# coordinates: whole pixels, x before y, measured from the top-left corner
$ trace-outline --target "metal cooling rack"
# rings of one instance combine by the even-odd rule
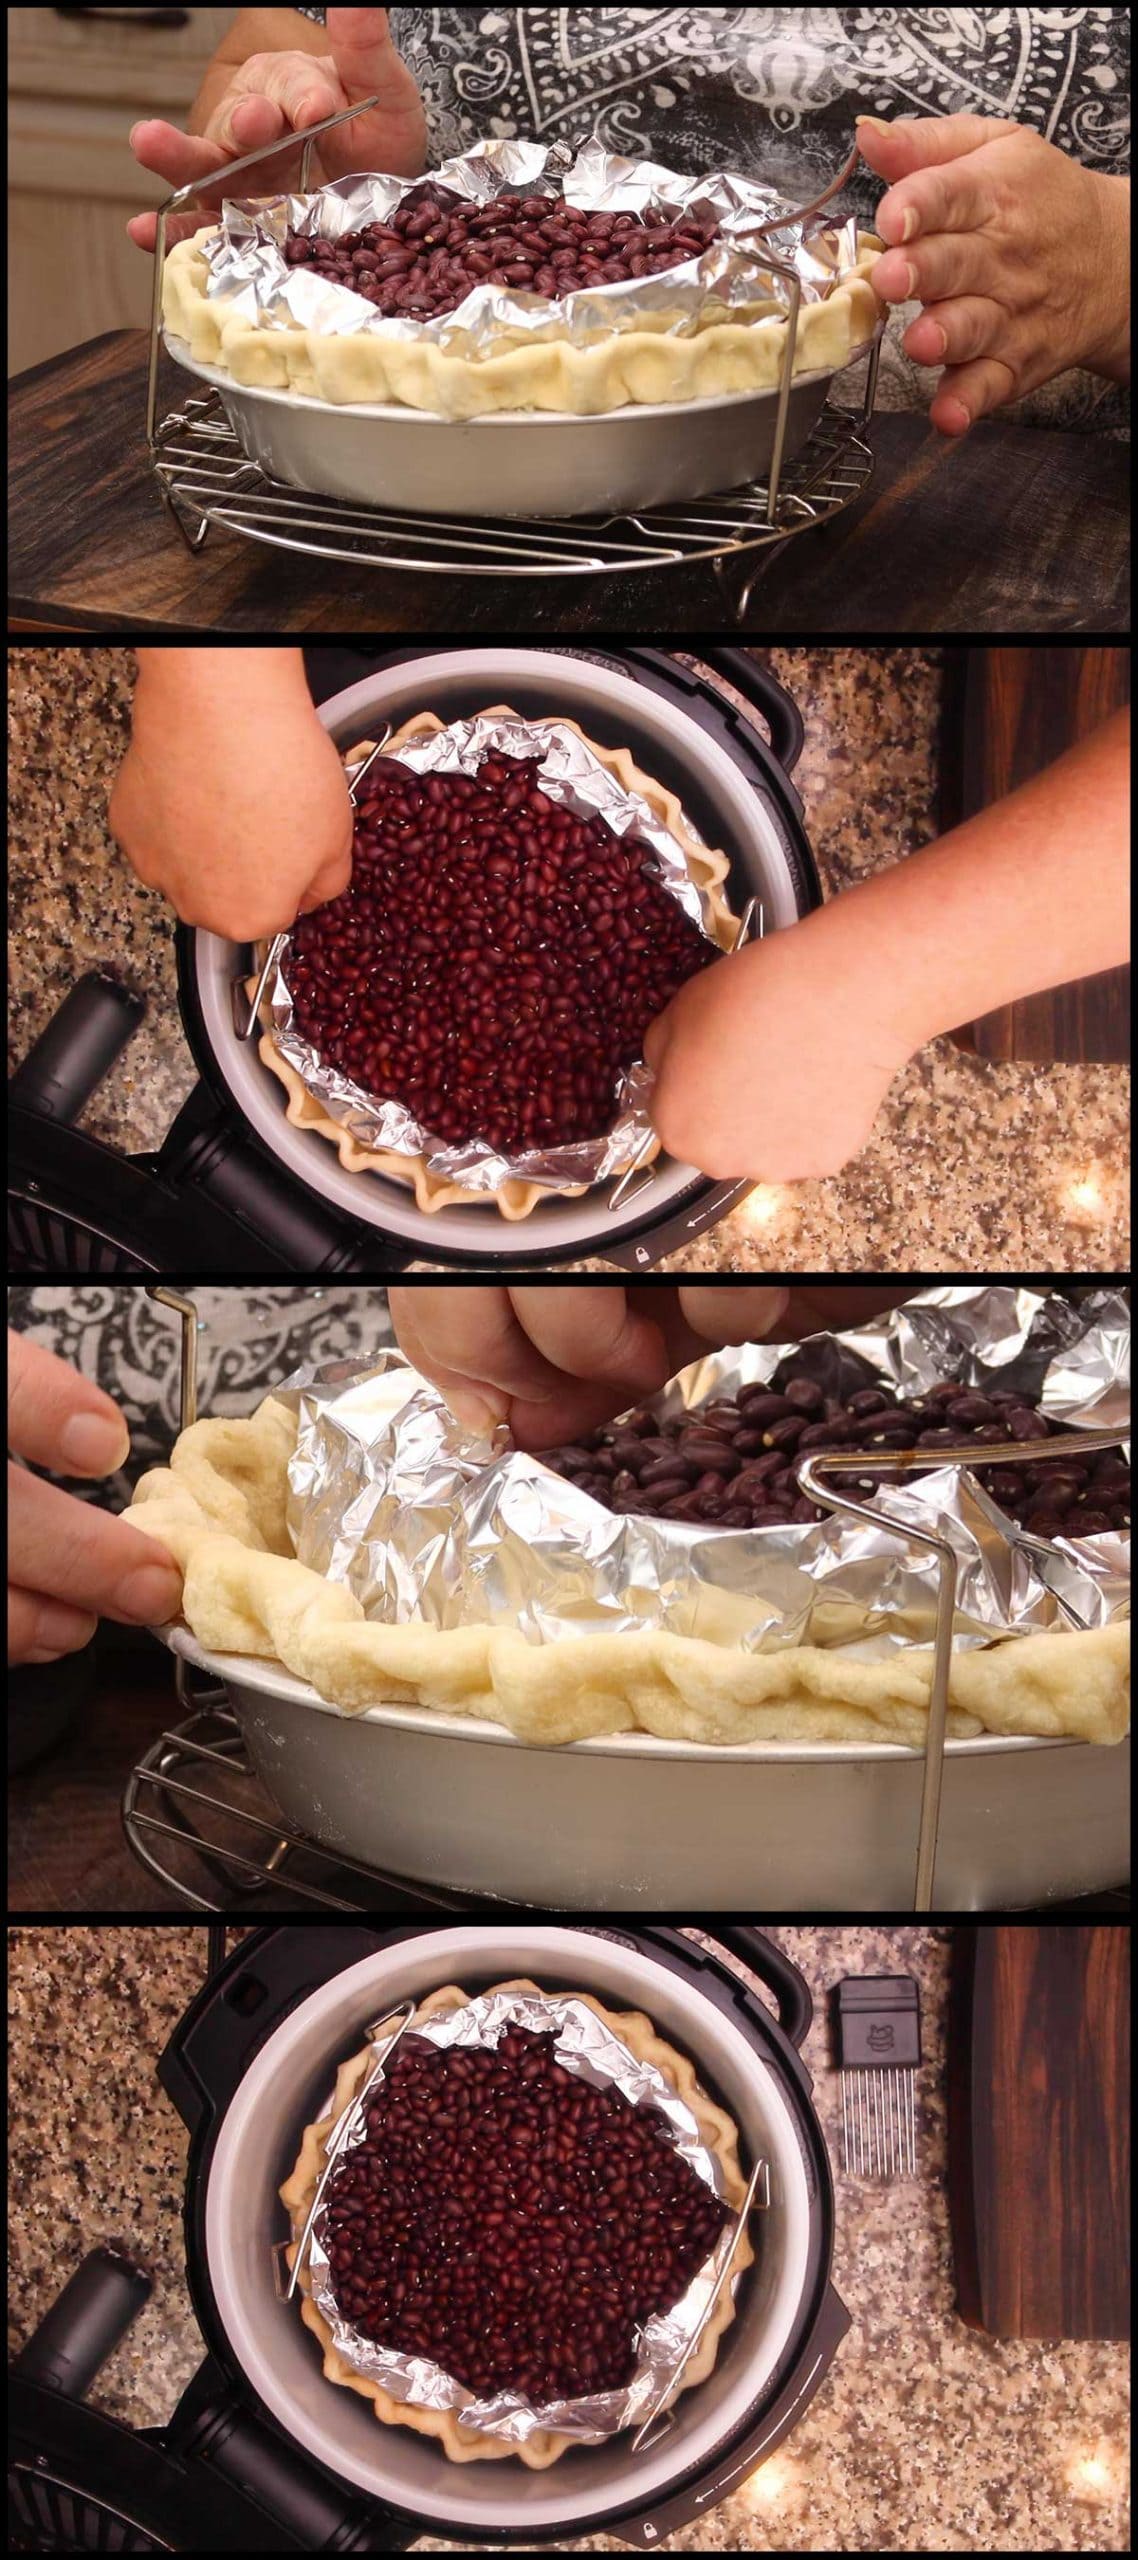
[[[782,456],[801,296],[797,274],[771,251],[767,261],[788,283],[788,315],[774,447],[769,477],[708,497],[614,517],[505,519],[421,516],[298,491],[271,479],[245,454],[215,390],[190,397],[159,421],[157,391],[162,335],[162,285],[168,217],[187,208],[209,182],[194,180],[167,198],[158,214],[147,389],[147,439],[159,490],[189,548],[200,549],[213,525],[263,545],[365,568],[483,577],[588,577],[711,561],[722,574],[732,560],[772,550],[851,505],[872,476],[873,457],[864,435],[873,412],[882,330],[854,362],[868,359],[862,408],[853,414],[827,404],[806,446],[789,462]],[[299,192],[308,188],[312,145],[321,133],[376,103],[368,99],[308,130],[302,147]],[[280,153],[279,142],[232,162],[226,179]],[[758,562],[729,603],[738,620],[746,611]]]

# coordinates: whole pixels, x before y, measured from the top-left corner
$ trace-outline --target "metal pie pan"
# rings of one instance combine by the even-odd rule
[[[291,1823],[330,1849],[407,1879],[549,1909],[873,1911],[912,1908],[924,1759],[901,1745],[804,1744],[698,1745],[629,1732],[556,1748],[522,1743],[498,1723],[391,1704],[346,1716],[276,1663],[206,1652],[184,1627],[162,1631],[171,1649],[223,1682],[256,1770]],[[934,1907],[946,1911],[1017,1908],[1119,1886],[1129,1875],[1129,1742],[1111,1748],[1078,1742],[983,1736],[947,1744]]]
[[[188,344],[165,331],[165,344],[174,361],[216,388],[242,450],[271,478],[297,488],[376,507],[448,518],[566,517],[615,514],[726,491],[764,475],[772,458],[779,388],[662,405],[632,405],[595,416],[533,410],[453,422],[403,405],[335,405],[301,394],[237,385],[228,372],[192,358]],[[807,440],[821,412],[834,371],[802,372],[790,386],[784,458],[791,458]]]

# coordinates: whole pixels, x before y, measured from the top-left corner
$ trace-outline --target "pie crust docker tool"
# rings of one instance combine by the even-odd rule
[[[849,2178],[889,2180],[917,2177],[916,2074],[922,2059],[918,1984],[910,1976],[874,1977],[846,1977],[836,1989],[838,2059],[842,2076],[843,2172]]]

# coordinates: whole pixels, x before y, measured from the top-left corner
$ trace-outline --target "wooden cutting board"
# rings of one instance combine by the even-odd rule
[[[973,647],[950,652],[947,676],[942,824],[950,827],[996,801],[1049,764],[1129,699],[1129,651],[1125,648],[1037,645],[1022,647]],[[987,1056],[1034,1061],[1127,1061],[1130,1050],[1129,971],[1119,968],[1037,995],[985,1016],[956,1035],[959,1043]],[[1094,846],[1080,847],[1080,859],[1093,864]]]
[[[1122,2339],[1129,2337],[1130,2145],[1129,1931],[1125,1926],[1025,1925],[964,1928],[956,1931],[949,2040],[949,2193],[960,2315],[968,2325],[1001,2337]]]

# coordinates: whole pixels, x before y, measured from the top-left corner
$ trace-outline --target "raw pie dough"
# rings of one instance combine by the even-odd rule
[[[335,405],[397,403],[457,421],[497,412],[537,410],[590,415],[639,404],[664,404],[774,389],[780,378],[787,322],[777,299],[756,300],[745,319],[708,317],[691,335],[668,334],[668,312],[585,345],[525,335],[488,356],[462,352],[457,330],[447,348],[427,337],[405,339],[366,328],[332,334],[274,321],[255,325],[231,296],[207,296],[208,244],[219,235],[215,224],[175,244],[164,261],[163,312],[166,327],[196,361],[228,372],[237,383],[258,389],[299,394]],[[855,266],[840,276],[824,300],[800,304],[793,373],[836,371],[874,335],[880,311],[869,277],[883,247],[872,235],[862,243]]]
[[[205,1649],[279,1663],[347,1714],[391,1704],[495,1720],[529,1743],[552,1745],[633,1729],[672,1739],[733,1745],[780,1741],[925,1744],[932,1669],[931,1649],[913,1646],[872,1664],[814,1646],[747,1654],[732,1644],[656,1631],[530,1643],[514,1628],[482,1626],[453,1631],[369,1622],[355,1596],[297,1561],[286,1530],[287,1466],[296,1440],[297,1418],[270,1396],[248,1420],[199,1422],[178,1437],[169,1467],[143,1476],[126,1517],[165,1545],[184,1571],[183,1618]],[[1129,1627],[1121,1623],[1091,1631],[1038,1634],[953,1653],[949,1731],[954,1738],[989,1733],[1118,1742],[1128,1730]]]
[[[508,1221],[527,1217],[539,1202],[558,1196],[580,1197],[586,1185],[552,1187],[510,1177],[491,1191],[476,1191],[448,1181],[431,1171],[426,1157],[362,1145],[307,1087],[298,1071],[282,1056],[274,1031],[268,1027],[259,1041],[260,1057],[288,1093],[287,1120],[336,1146],[343,1168],[352,1173],[376,1173],[414,1187],[417,1208],[431,1213],[450,1206],[485,1207],[493,1202]],[[730,869],[725,856],[702,845],[688,830],[678,797],[640,771],[627,749],[606,749],[594,743],[576,722],[560,714],[526,723],[537,731],[554,725],[571,730],[615,776],[622,789],[642,797],[682,851],[692,877],[707,899],[711,935],[725,952],[732,948],[738,927],[721,889]],[[412,739],[441,732],[446,724],[431,712],[414,715],[388,742],[383,753],[393,755]],[[345,761],[349,773],[370,754],[373,741],[356,744]],[[475,716],[517,719],[509,706],[498,704]],[[262,944],[257,953],[258,974],[268,946]],[[269,1022],[271,1009],[266,996],[262,1018]],[[659,1151],[658,1142],[643,1161],[652,1162]],[[256,987],[256,977],[246,982],[250,998]]]
[[[516,2457],[535,2469],[548,2467],[579,2440],[553,2430],[536,2430],[523,2445],[513,2445],[461,2425],[454,2412],[417,2407],[390,2394],[376,2381],[358,2372],[335,2348],[328,2323],[310,2298],[307,2267],[301,2274],[302,2318],[322,2346],[326,2378],[371,2400],[378,2420],[438,2437],[451,2461]],[[650,2020],[641,2012],[612,2013],[588,1993],[571,1995],[584,2001],[636,2058],[661,2070],[697,2120],[703,2142],[719,2163],[721,2194],[730,2206],[741,2207],[747,2184],[739,2162],[737,2130],[731,2118],[705,2095],[690,2062],[657,2036]],[[299,2240],[324,2165],[326,2140],[339,2116],[361,2086],[374,2060],[370,2048],[341,2065],[329,2114],[305,2130],[298,2160],[279,2194],[290,2214],[294,2244]],[[714,2366],[722,2336],[735,2317],[734,2288],[729,2281],[683,2379],[684,2391],[708,2378]],[[417,2008],[413,2024],[466,2006],[471,1996],[455,1985],[431,1993]],[[732,2264],[739,2275],[753,2263],[754,2253],[745,2231],[740,2236]],[[491,1986],[496,1991],[537,1992],[541,1987],[525,1978]],[[295,2245],[286,2251],[290,2268],[295,2258]]]

